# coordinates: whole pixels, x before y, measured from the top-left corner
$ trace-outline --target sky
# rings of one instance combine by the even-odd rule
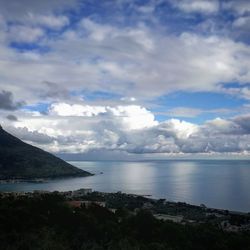
[[[203,155],[210,156],[218,155],[239,157],[250,155],[250,0],[244,0],[103,0],[45,0],[41,1],[25,0],[0,0],[0,122],[4,129],[27,142],[63,157],[69,157],[77,159],[128,159],[161,158]]]

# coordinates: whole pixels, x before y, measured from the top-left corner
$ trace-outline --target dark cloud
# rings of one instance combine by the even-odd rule
[[[244,131],[245,134],[250,134],[250,115],[245,115],[243,116],[239,116],[234,119],[234,122],[240,126]]]
[[[19,108],[24,105],[24,102],[15,102],[13,99],[13,95],[12,93],[8,91],[2,90],[2,92],[0,92],[0,109],[7,110],[15,110]]]
[[[7,115],[6,118],[11,121],[18,121],[18,118],[14,115]]]
[[[54,140],[54,138],[47,135],[43,133],[41,133],[37,131],[30,131],[25,127],[22,128],[8,127],[7,130],[9,132],[17,137],[22,140],[37,144],[48,144],[53,142]]]
[[[107,122],[102,121],[103,117],[90,123],[89,120],[85,120],[80,117],[71,116],[66,119],[65,117],[59,122],[51,126],[51,131],[61,130],[61,134],[47,135],[46,132],[33,131],[29,130],[25,127],[21,128],[9,128],[9,131],[21,139],[39,145],[43,148],[69,157],[65,159],[90,159],[127,159],[126,157],[132,154],[135,158],[139,155],[159,153],[172,154],[185,154],[214,153],[218,154],[223,153],[237,153],[250,152],[250,128],[249,124],[250,120],[250,116],[240,116],[228,120],[218,118],[201,125],[196,125],[175,119],[165,121],[149,128],[143,128],[131,130],[126,129],[122,126],[121,117],[115,116]]]
[[[0,0],[0,13],[4,16],[9,19],[20,20],[27,18],[28,14],[31,13],[39,14],[42,13],[49,13],[56,10],[58,11],[62,10],[67,7],[70,8],[74,7],[78,1],[76,0],[45,0],[41,1],[27,0],[10,0],[12,1],[6,0]]]
[[[69,99],[70,97],[69,91],[64,88],[64,87],[57,83],[46,81],[42,83],[44,84],[44,90],[40,95],[40,97],[48,99],[50,99],[50,98],[54,100],[57,99],[65,99],[65,98]]]

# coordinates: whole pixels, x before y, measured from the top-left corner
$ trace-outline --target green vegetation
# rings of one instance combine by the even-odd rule
[[[53,155],[42,150],[25,143],[3,130],[0,125],[0,179],[24,179],[47,178],[65,177],[84,176],[88,176],[92,174],[75,167],[58,158]]]
[[[57,193],[23,196],[24,197],[6,196],[0,197],[0,249],[11,250],[23,249],[28,250],[68,250],[72,249],[77,250],[153,250],[201,250],[205,249],[209,250],[213,249],[228,250],[233,249],[237,250],[250,249],[250,232],[231,233],[225,232],[209,224],[185,225],[178,224],[171,222],[158,220],[154,218],[150,211],[141,209],[135,214],[128,213],[126,209],[122,208],[113,213],[106,208],[95,205],[88,207],[72,208],[65,202],[65,198]]]
[[[226,223],[228,226],[226,229],[224,226],[224,230],[245,231],[250,231],[250,213],[243,213],[211,208],[208,208],[203,205],[198,206],[189,204],[182,202],[175,202],[167,201],[164,199],[153,199],[146,197],[131,194],[121,193],[123,192],[112,193],[92,192],[84,195],[73,198],[79,200],[101,201],[106,203],[106,207],[113,209],[120,209],[125,210],[129,212],[133,212],[139,209],[147,209],[151,211],[154,215],[160,215],[164,217],[164,215],[178,217],[182,217],[181,223],[190,223],[195,224],[206,223],[211,224],[219,228],[223,228],[222,225]],[[233,228],[229,226],[236,226],[239,228]]]

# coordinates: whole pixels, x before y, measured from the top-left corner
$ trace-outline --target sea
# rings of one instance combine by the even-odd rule
[[[95,161],[97,162],[78,161],[70,162],[72,165],[95,174],[94,176],[77,178],[55,179],[40,183],[23,182],[19,183],[8,183],[0,184],[0,191],[29,191],[38,190],[61,191],[74,190],[82,188],[91,188],[96,191],[107,192],[117,192],[119,191],[132,194],[143,195],[153,198],[162,198],[170,201],[181,202],[197,205],[203,204],[208,207],[243,212],[250,212],[250,160],[156,160],[154,161],[139,161],[135,162],[115,161]]]

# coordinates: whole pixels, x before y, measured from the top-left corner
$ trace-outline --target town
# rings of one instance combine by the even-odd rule
[[[132,194],[126,194],[121,192],[109,193],[94,191],[89,188],[83,188],[78,190],[61,192],[56,191],[52,192],[41,190],[36,190],[32,192],[0,192],[0,199],[8,197],[11,197],[15,199],[19,199],[23,197],[28,197],[30,198],[53,194],[56,195],[61,196],[66,204],[70,207],[74,209],[83,207],[87,208],[93,205],[105,208],[113,213],[122,213],[128,215],[136,215],[141,210],[145,210],[150,211],[155,218],[159,220],[168,221],[184,225],[189,224],[191,225],[210,224],[224,231],[237,233],[238,232],[250,231],[250,213],[244,213],[212,208],[209,208],[202,204],[200,206],[192,205],[182,202],[175,202],[164,199],[155,199],[143,196]]]

